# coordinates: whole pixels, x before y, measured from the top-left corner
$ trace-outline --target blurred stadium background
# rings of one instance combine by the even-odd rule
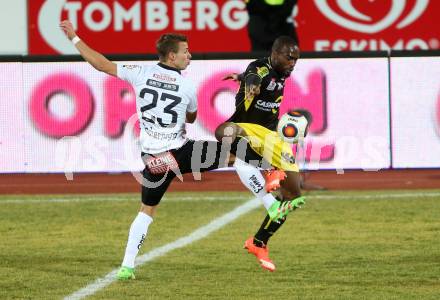
[[[372,1],[300,0],[292,15],[300,39],[302,57],[287,84],[281,112],[293,107],[309,109],[315,119],[306,143],[305,162],[300,167],[307,172],[306,181],[325,187],[328,191],[307,193],[312,200],[274,240],[274,259],[281,264],[278,273],[266,274],[240,249],[242,241],[255,230],[264,211],[253,211],[205,239],[141,267],[138,282],[128,285],[112,285],[94,294],[97,299],[136,298],[223,298],[352,299],[438,299],[440,280],[440,220],[440,28],[437,23],[440,2],[432,0],[390,0]],[[221,77],[230,72],[242,72],[251,60],[267,53],[251,53],[246,29],[247,15],[243,0],[160,1],[127,1],[18,0],[0,2],[0,117],[0,227],[2,239],[0,269],[5,276],[0,283],[0,299],[56,299],[68,296],[116,268],[122,258],[128,225],[137,208],[139,187],[133,175],[143,167],[136,146],[131,142],[136,133],[124,130],[127,120],[135,112],[135,97],[127,83],[99,73],[83,62],[57,26],[66,17],[73,21],[82,39],[114,61],[151,64],[156,62],[154,43],[163,32],[175,31],[188,35],[194,59],[185,74],[198,86],[199,115],[196,123],[188,126],[188,136],[197,139],[213,139],[213,130],[233,112],[235,83],[222,81]],[[175,181],[159,215],[152,237],[142,251],[147,252],[188,234],[251,198],[232,170],[205,173],[200,182],[186,175],[184,182]],[[191,222],[188,232],[179,226]]]

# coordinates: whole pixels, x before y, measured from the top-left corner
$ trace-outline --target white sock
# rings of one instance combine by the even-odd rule
[[[122,265],[123,266],[131,268],[134,268],[135,259],[146,237],[149,226],[153,220],[150,216],[140,211],[134,220],[131,225],[129,233],[128,240]]]
[[[266,195],[259,199],[261,200],[263,204],[266,209],[266,210],[270,210],[269,209],[275,201],[279,201],[270,193],[266,193]]]
[[[265,180],[259,169],[243,161],[236,158],[233,166],[234,166],[239,177],[241,181],[255,196],[261,200],[267,211],[275,201],[277,201],[273,195],[266,192],[265,187]]]

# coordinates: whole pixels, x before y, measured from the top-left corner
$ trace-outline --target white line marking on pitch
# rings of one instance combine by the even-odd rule
[[[205,237],[237,219],[244,214],[245,214],[260,206],[260,201],[257,199],[253,199],[237,207],[233,210],[194,231],[190,234],[165,245],[154,249],[138,257],[136,261],[136,266],[140,266],[146,263],[164,255],[176,249],[184,247]],[[90,296],[103,289],[115,281],[116,281],[116,276],[118,269],[115,269],[103,277],[99,278],[92,283],[64,298],[66,300],[82,299],[88,296]]]
[[[436,192],[420,193],[422,192],[413,193],[409,192],[407,193],[396,193],[380,194],[358,195],[306,195],[306,197],[321,199],[354,199],[352,200],[359,199],[390,199],[394,198],[427,197],[440,197],[440,193]]]
[[[2,200],[0,197],[0,204],[12,204],[41,203],[68,203],[75,202],[98,201],[112,201],[116,202],[125,201],[140,201],[138,196],[133,196],[107,197],[98,195],[97,197],[90,196],[82,197],[77,196],[70,198],[53,198],[31,199],[8,199]],[[313,195],[314,194],[309,195],[305,194],[306,197],[310,199],[353,199],[351,200],[360,199],[386,199],[401,198],[424,197],[440,197],[440,192],[408,192],[406,193],[390,193],[382,194],[356,195],[327,195],[323,194]],[[249,198],[249,194],[242,194],[244,195],[220,196],[171,196],[164,198],[164,201],[171,201],[173,202],[178,201],[217,201],[240,200]]]

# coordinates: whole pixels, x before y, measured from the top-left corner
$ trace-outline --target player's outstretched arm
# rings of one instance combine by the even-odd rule
[[[222,80],[233,80],[234,82],[238,82],[243,80],[244,76],[244,73],[239,74],[237,73],[233,73],[229,74],[223,77]]]
[[[96,69],[103,72],[113,76],[117,76],[117,65],[106,58],[103,55],[89,47],[84,41],[80,40],[75,31],[71,22],[67,20],[63,20],[60,24],[61,29],[65,32],[67,37],[73,42],[83,58],[89,63]]]

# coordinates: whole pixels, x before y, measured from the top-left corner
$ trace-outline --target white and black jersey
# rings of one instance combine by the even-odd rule
[[[154,154],[181,147],[186,142],[185,129],[186,112],[195,112],[197,108],[196,89],[194,84],[188,79],[183,77],[178,70],[160,63],[155,65],[135,65],[117,64],[117,76],[121,79],[128,81],[133,87],[136,94],[136,107],[141,129],[140,138],[142,152],[147,153]]]

